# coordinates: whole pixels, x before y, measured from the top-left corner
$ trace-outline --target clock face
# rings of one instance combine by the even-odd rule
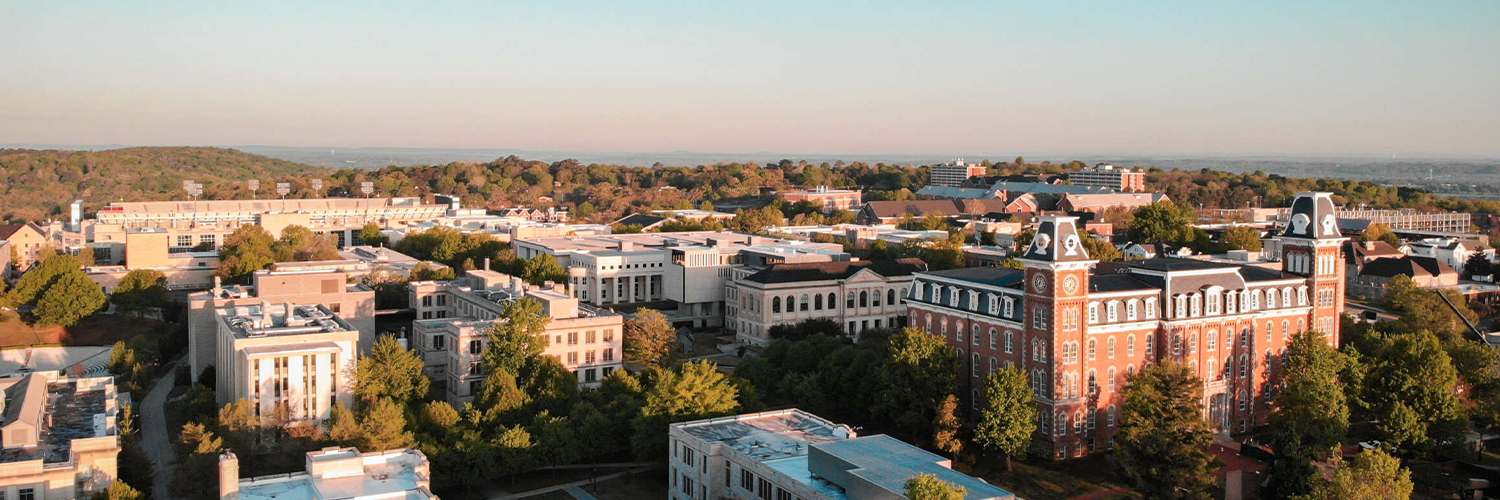
[[[1035,274],[1032,280],[1032,283],[1034,291],[1040,293],[1047,291],[1047,277],[1042,274]]]
[[[1078,278],[1074,276],[1069,276],[1064,279],[1063,284],[1063,290],[1068,293],[1071,294],[1077,291],[1079,283]]]

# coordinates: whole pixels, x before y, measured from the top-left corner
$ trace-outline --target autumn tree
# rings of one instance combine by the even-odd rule
[[[1371,223],[1361,234],[1360,241],[1381,241],[1389,244],[1394,247],[1399,248],[1402,246],[1402,241],[1387,224],[1381,223]]]
[[[368,403],[381,399],[388,399],[403,403],[424,397],[428,392],[430,381],[424,373],[425,363],[416,351],[407,349],[394,336],[382,334],[371,349],[369,354],[359,359],[356,374],[355,394]]]
[[[215,274],[228,283],[249,284],[254,271],[266,269],[276,262],[277,254],[273,248],[275,241],[271,234],[259,225],[242,225],[226,237],[219,250],[220,261]]]
[[[1034,396],[1027,375],[1015,367],[1007,367],[989,374],[984,380],[980,416],[974,432],[974,441],[986,451],[1005,454],[1007,472],[1011,470],[1012,458],[1024,455],[1030,447],[1032,436],[1037,426],[1037,410]]]
[[[967,492],[966,488],[942,480],[932,474],[920,474],[907,480],[903,492],[906,499],[913,500],[962,500],[966,498]]]
[[[725,375],[719,372],[715,364],[707,361],[682,363],[673,369],[650,367],[642,376],[650,381],[639,415],[632,424],[634,434],[631,439],[631,446],[637,457],[653,460],[666,454],[667,426],[672,423],[734,414],[739,408],[737,388]]]
[[[358,234],[360,240],[364,245],[380,247],[388,246],[390,238],[383,233],[379,225],[372,222],[364,225]]]
[[[643,308],[627,318],[624,323],[623,342],[625,360],[644,366],[668,366],[673,360],[676,352],[677,340],[676,331],[665,316],[655,309]]]
[[[1202,417],[1202,383],[1185,365],[1170,361],[1164,361],[1127,377],[1127,383],[1122,392],[1125,401],[1121,414],[1121,424],[1116,439],[1116,453],[1126,473],[1146,496],[1152,498],[1176,498],[1209,499],[1214,485],[1214,459],[1208,449],[1213,439],[1209,424]]]
[[[932,424],[933,432],[933,441],[935,448],[948,453],[956,458],[964,450],[964,440],[959,436],[964,424],[958,414],[960,406],[957,396],[950,394],[939,404]]]
[[[1096,260],[1107,262],[1111,262],[1123,260],[1123,253],[1107,239],[1102,239],[1087,235],[1082,235],[1081,243],[1090,258]]]

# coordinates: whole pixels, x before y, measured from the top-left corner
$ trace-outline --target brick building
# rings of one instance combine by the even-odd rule
[[[1205,417],[1218,429],[1239,432],[1264,422],[1269,412],[1265,390],[1292,335],[1312,327],[1326,332],[1331,343],[1338,344],[1338,315],[1343,306],[1344,266],[1339,254],[1344,239],[1338,231],[1332,202],[1328,193],[1303,193],[1293,202],[1291,223],[1281,235],[1280,268],[1182,259],[1157,259],[1102,264],[1086,255],[1073,217],[1047,216],[1041,220],[1035,240],[1019,258],[1026,269],[970,268],[917,274],[907,301],[911,323],[947,340],[960,356],[971,400],[978,399],[983,376],[1002,366],[1015,366],[1030,374],[1040,412],[1036,451],[1060,460],[1110,448],[1117,430],[1122,387],[1129,374],[1166,358],[1190,365],[1203,381]]]

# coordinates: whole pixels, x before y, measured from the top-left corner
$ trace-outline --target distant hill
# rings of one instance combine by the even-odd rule
[[[217,190],[232,189],[249,179],[260,179],[263,184],[262,193],[271,193],[278,179],[326,175],[333,170],[243,152],[233,149],[206,147],[137,147],[96,151],[0,149],[0,219],[34,221],[52,218],[66,218],[69,204],[76,199],[84,199],[86,211],[94,211],[108,202],[120,200],[137,201],[187,198],[181,187],[182,181],[189,179],[205,185],[205,198],[214,199]]]

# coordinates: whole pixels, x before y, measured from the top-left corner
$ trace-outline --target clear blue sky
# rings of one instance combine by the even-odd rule
[[[1500,1],[1026,2],[626,1],[258,2],[0,0],[0,143],[472,147],[608,151],[746,151],[919,153],[1035,151],[1084,152],[1469,154],[1500,155]]]

